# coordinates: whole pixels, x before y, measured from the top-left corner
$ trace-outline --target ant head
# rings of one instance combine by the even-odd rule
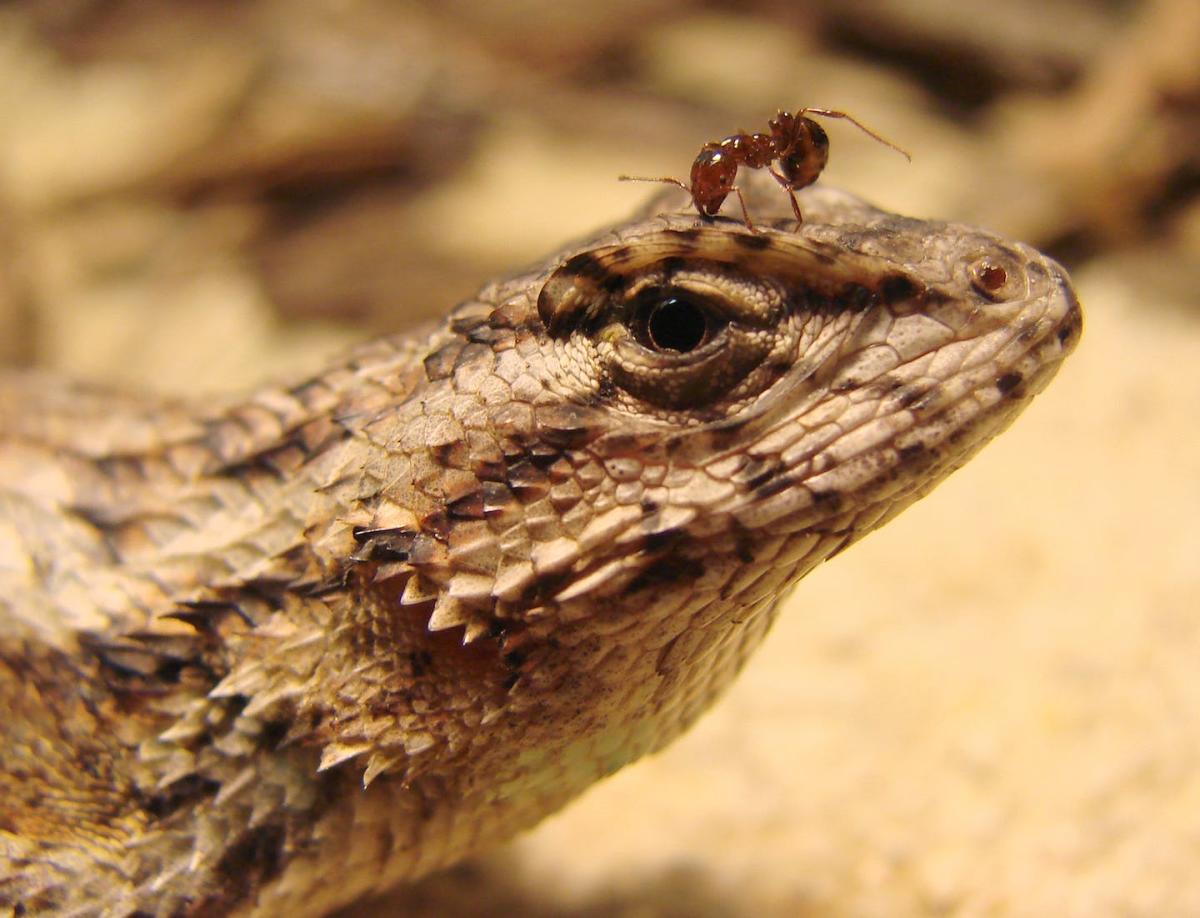
[[[779,111],[775,117],[769,120],[768,125],[772,139],[778,149],[785,150],[789,148],[796,139],[797,124],[801,119],[787,111]]]
[[[705,147],[694,161],[691,172],[691,191],[695,205],[700,212],[707,216],[715,215],[732,189],[738,169],[737,159],[728,151],[717,147]]]

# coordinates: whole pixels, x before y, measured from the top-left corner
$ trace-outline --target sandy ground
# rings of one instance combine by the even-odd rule
[[[683,173],[699,142],[799,96],[844,106],[914,149],[914,165],[838,126],[829,180],[897,211],[980,223],[1054,249],[1070,263],[1087,314],[1083,341],[1058,378],[1010,430],[921,504],[805,580],[733,691],[671,750],[620,773],[507,849],[437,877],[374,907],[374,915],[694,916],[923,915],[1200,916],[1200,205],[1184,196],[1193,144],[1164,114],[1192,111],[1200,81],[1193,51],[1200,28],[1192,1],[1147,3],[1145,19],[1107,34],[1080,3],[1011,5],[1062,21],[1035,31],[1042,44],[998,78],[1007,91],[963,118],[947,118],[932,95],[878,61],[838,56],[791,19],[720,18],[661,0],[653,39],[634,46],[639,91],[608,94],[588,70],[570,71],[592,42],[616,42],[620,27],[580,24],[569,43],[539,49],[538,67],[571,77],[576,90],[549,92],[526,74],[473,97],[491,75],[420,83],[448,63],[393,50],[441,20],[409,17],[393,33],[371,26],[311,46],[286,33],[288,54],[320,50],[295,73],[252,58],[260,46],[214,31],[145,68],[138,35],[162,42],[186,15],[123,32],[98,13],[69,29],[37,3],[12,4],[0,20],[0,359],[136,386],[194,393],[313,368],[352,339],[441,311],[491,273],[522,264],[626,210],[646,189],[614,182],[616,173]],[[313,89],[321,62],[369,64],[380,85],[409,87],[422,112],[415,148],[393,121],[338,117],[336,82]],[[941,17],[929,0],[933,25],[913,39],[986,57],[989,42],[1030,42],[1018,16],[978,20],[985,42],[971,46],[972,22]],[[308,187],[293,177],[343,144],[366,150],[366,185]],[[1094,67],[1068,89],[1040,83],[1045,61]],[[371,171],[390,157],[417,164],[395,181]],[[528,26],[483,21],[497,47]],[[420,157],[453,150],[443,174]],[[293,8],[261,0],[254,7],[291,18]],[[906,5],[869,3],[878,21]],[[390,119],[410,97],[378,102]],[[362,50],[380,35],[388,42],[377,58]]]

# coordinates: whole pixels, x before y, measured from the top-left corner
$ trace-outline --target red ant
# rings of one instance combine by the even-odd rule
[[[801,108],[796,114],[781,110],[769,123],[770,134],[741,132],[728,136],[719,142],[706,142],[691,166],[690,186],[675,178],[647,178],[620,176],[619,180],[659,182],[675,185],[689,193],[698,212],[707,218],[716,215],[730,191],[737,195],[747,228],[754,231],[741,190],[734,183],[739,167],[765,168],[788,193],[797,223],[803,222],[795,191],[814,183],[826,165],[829,154],[829,136],[818,123],[805,115],[810,114],[847,120],[877,141],[899,152],[911,161],[910,155],[845,112],[814,108]],[[778,169],[771,166],[777,160]]]

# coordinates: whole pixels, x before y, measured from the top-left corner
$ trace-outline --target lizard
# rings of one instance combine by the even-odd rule
[[[768,631],[781,600],[804,575],[916,501],[1008,425],[1053,376],[1082,333],[1082,311],[1064,269],[1032,248],[968,226],[896,216],[831,187],[804,188],[802,226],[758,175],[743,183],[756,225],[688,213],[686,195],[667,189],[631,217],[482,289],[436,325],[367,342],[315,375],[220,402],[130,395],[12,370],[0,378],[0,910],[10,915],[320,915],[485,850],[530,827],[606,775],[672,741],[721,694]]]

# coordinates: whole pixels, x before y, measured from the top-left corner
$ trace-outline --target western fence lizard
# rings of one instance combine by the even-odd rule
[[[1079,337],[1082,315],[1062,268],[1029,248],[968,227],[893,216],[829,188],[805,189],[801,228],[769,180],[753,175],[744,183],[758,233],[733,220],[697,218],[677,190],[660,197],[640,215],[481,291],[435,328],[367,343],[317,376],[215,408],[115,396],[37,376],[0,376],[0,901],[11,914],[316,915],[496,844],[554,811],[593,782],[678,736],[728,684],[769,628],[779,600],[803,575],[921,497],[1010,422],[1051,377]]]

